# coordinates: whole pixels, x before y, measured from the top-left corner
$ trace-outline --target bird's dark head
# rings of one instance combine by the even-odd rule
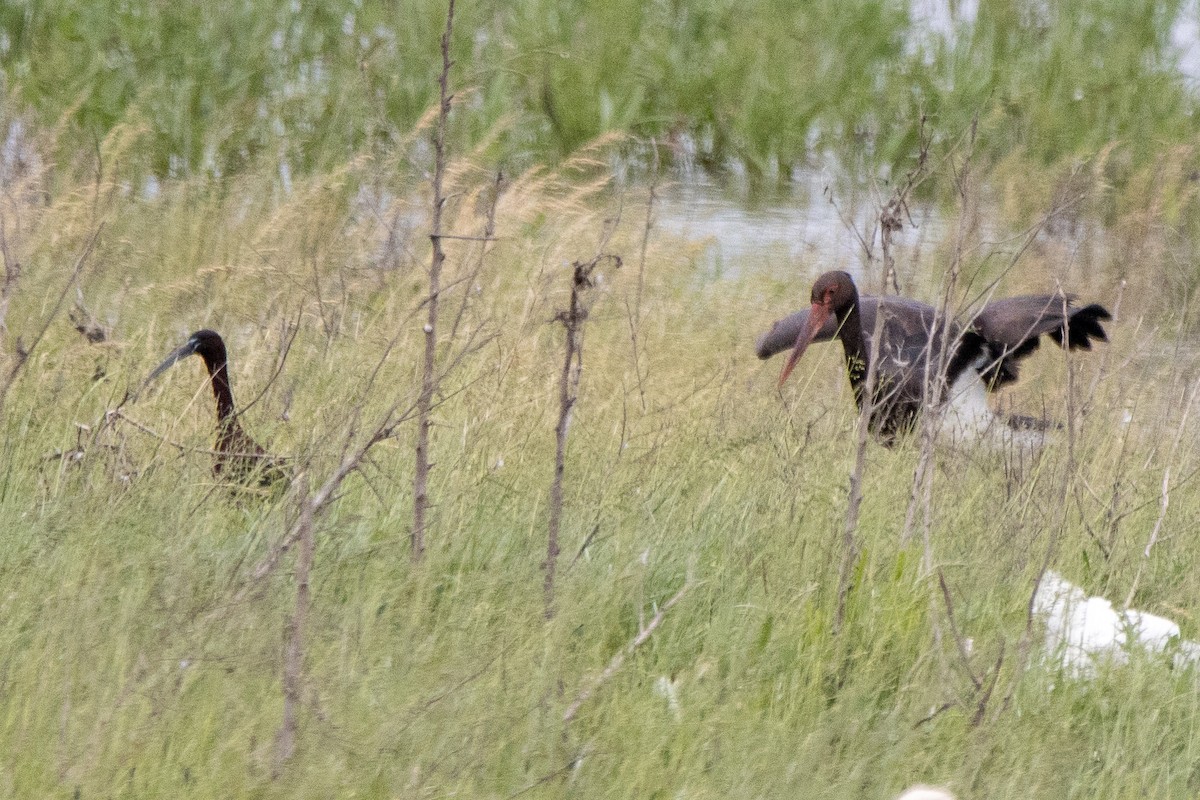
[[[808,324],[798,335],[792,352],[781,373],[778,385],[782,386],[798,361],[830,316],[834,316],[839,323],[844,323],[847,316],[858,302],[858,293],[852,278],[849,274],[843,271],[830,271],[821,275],[814,283],[811,293],[812,306],[808,318]]]
[[[852,278],[846,271],[830,271],[823,274],[814,282],[811,293],[811,302],[814,307],[822,306],[827,314],[832,313],[840,319],[858,300],[858,293]]]
[[[224,363],[227,359],[226,349],[222,337],[214,331],[209,329],[202,329],[192,334],[185,346],[190,346],[195,354],[199,355],[207,363]]]
[[[181,360],[193,354],[200,355],[211,375],[216,369],[226,364],[227,359],[226,348],[220,335],[212,330],[204,329],[194,332],[185,343],[170,353],[158,367],[147,377],[146,382],[150,382],[156,378],[163,372]]]

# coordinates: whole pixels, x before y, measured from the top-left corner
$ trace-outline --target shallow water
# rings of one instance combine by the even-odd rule
[[[784,279],[794,276],[806,283],[822,271],[841,268],[862,280],[865,276],[865,240],[878,252],[878,240],[872,233],[880,202],[870,190],[835,188],[832,178],[816,170],[794,175],[790,184],[766,197],[752,197],[727,182],[692,172],[658,190],[654,219],[655,229],[666,236],[680,238],[696,246],[690,253],[702,278],[718,279],[753,273]],[[897,247],[897,268],[902,278],[919,278],[923,284],[929,268],[920,266],[921,259],[947,235],[947,217],[930,204],[911,208],[911,218],[893,240]]]
[[[738,164],[729,165],[729,175],[719,178],[703,173],[685,151],[680,158],[671,183],[659,189],[654,224],[658,230],[699,246],[691,253],[702,276],[714,279],[756,271],[784,279],[794,274],[806,281],[826,269],[843,269],[861,279],[864,275],[864,247],[859,237],[867,237],[882,200],[892,189],[845,186],[846,171],[833,162],[828,169],[816,168],[794,172],[787,184],[765,192],[748,188]],[[905,228],[896,235],[898,271],[911,282],[926,284],[935,270],[927,263],[929,254],[949,234],[947,216],[931,205],[913,207]],[[1057,260],[1066,264],[1056,277],[1069,273],[1094,277],[1096,265],[1102,263],[1110,241],[1100,224],[1077,224],[1073,219],[1062,225],[1051,224],[1038,237],[1041,245],[1057,252]],[[941,37],[952,43],[960,30],[976,21],[978,0],[913,0],[912,13],[923,42]],[[1196,91],[1200,91],[1200,0],[1192,0],[1182,9],[1169,34],[1178,69]],[[1000,215],[983,210],[979,237],[991,256],[1014,253],[1018,232],[1002,230],[990,222]]]

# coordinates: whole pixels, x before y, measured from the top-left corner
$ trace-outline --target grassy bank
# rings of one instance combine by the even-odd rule
[[[296,603],[291,554],[262,580],[252,576],[297,517],[297,496],[237,497],[211,479],[212,404],[197,361],[183,362],[132,401],[125,393],[194,328],[217,327],[230,341],[233,383],[251,432],[319,485],[392,403],[416,400],[428,238],[421,165],[362,156],[280,190],[273,172],[165,182],[153,199],[128,190],[121,177],[85,171],[47,196],[35,172],[5,195],[5,243],[24,269],[11,291],[7,364],[37,341],[0,417],[0,788],[11,796],[356,796],[884,797],[915,780],[950,783],[966,798],[1195,796],[1195,674],[1144,656],[1082,683],[1043,663],[1026,609],[1043,565],[1119,602],[1141,573],[1133,605],[1178,619],[1187,638],[1198,638],[1194,423],[1184,419],[1195,362],[1180,315],[1148,316],[1163,271],[1149,260],[1167,219],[1141,212],[1093,265],[1073,261],[1074,239],[1047,231],[1003,280],[1009,290],[1048,289],[1054,277],[1111,306],[1128,278],[1111,346],[1067,364],[1047,345],[1007,402],[1073,422],[1039,460],[942,450],[937,459],[933,515],[910,543],[900,542],[917,456],[915,444],[868,450],[868,483],[844,628],[833,629],[854,415],[836,347],[816,348],[782,396],[773,391],[778,367],[752,358],[754,336],[804,300],[816,260],[787,282],[732,270],[730,281],[697,281],[693,265],[702,245],[653,235],[641,262],[647,195],[608,187],[605,149],[577,153],[559,170],[510,174],[496,209],[496,243],[448,239],[447,315],[462,321],[440,344],[443,365],[477,341],[446,378],[435,412],[430,547],[422,564],[409,562],[413,428],[378,445],[317,524],[296,756],[278,764],[284,629]],[[557,615],[543,619],[542,570],[563,332],[553,319],[566,303],[571,262],[593,257],[604,230],[623,267],[602,266],[586,326],[581,391],[570,436]],[[495,176],[469,159],[451,167],[447,218],[455,235],[480,236]],[[991,270],[1018,248],[969,226],[970,267]],[[107,329],[107,341],[92,344],[53,310],[64,288],[77,316]],[[683,586],[689,589],[619,668],[604,672]],[[1143,557],[1168,471],[1169,502],[1159,543]],[[69,275],[102,221],[103,227],[73,289]],[[122,161],[120,136],[105,142],[105,163]]]

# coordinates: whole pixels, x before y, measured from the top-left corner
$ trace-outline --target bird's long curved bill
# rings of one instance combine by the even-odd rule
[[[168,369],[179,361],[195,353],[200,343],[196,339],[192,338],[168,355],[161,364],[152,371],[145,380],[143,385],[148,384]]]
[[[780,375],[778,386],[782,386],[809,345],[817,335],[826,321],[830,313],[828,307],[821,303],[813,303],[806,328],[798,335],[793,349]]]

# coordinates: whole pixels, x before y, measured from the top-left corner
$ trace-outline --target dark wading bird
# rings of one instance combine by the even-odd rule
[[[289,480],[289,471],[283,461],[266,453],[243,429],[238,420],[228,375],[226,347],[220,335],[214,331],[205,329],[193,333],[185,343],[170,354],[146,379],[147,384],[179,361],[195,353],[201,357],[208,372],[216,402],[218,432],[215,448],[213,472],[216,477],[243,483],[256,482],[263,487]]]
[[[987,405],[985,390],[993,390],[1017,380],[1020,360],[1036,350],[1043,333],[1064,348],[1090,350],[1093,341],[1108,341],[1101,322],[1112,317],[1102,305],[1074,306],[1074,296],[1062,293],[1014,297],[990,302],[964,321],[939,319],[934,306],[901,297],[860,296],[849,273],[833,270],[820,276],[812,287],[810,307],[777,321],[757,342],[757,354],[762,360],[790,348],[791,352],[778,381],[781,387],[810,343],[840,339],[856,403],[861,408],[877,314],[882,307],[884,315],[870,428],[878,439],[889,446],[898,434],[912,430],[922,409],[935,409],[943,414],[944,427],[957,442],[997,434],[1002,442],[1033,446],[1040,444],[1048,422],[1024,416],[998,418]]]

